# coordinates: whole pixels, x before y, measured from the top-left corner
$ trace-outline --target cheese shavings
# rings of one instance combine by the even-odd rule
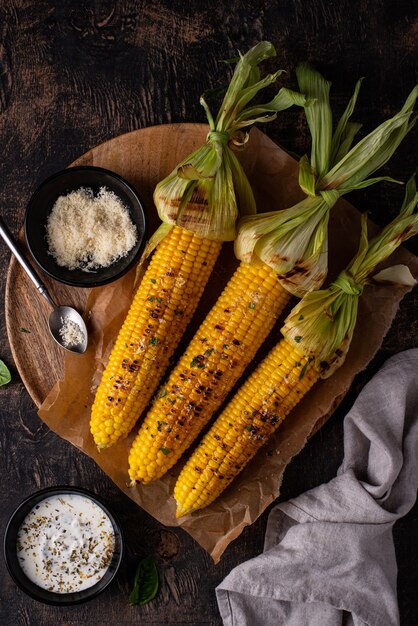
[[[46,226],[46,238],[48,246],[48,253],[52,255],[59,266],[89,272],[101,267],[107,267],[119,259],[127,255],[137,241],[137,229],[130,217],[129,212],[117,195],[105,187],[101,187],[96,196],[91,188],[81,188],[57,199],[48,218]]]
[[[61,318],[62,327],[59,330],[59,334],[61,337],[63,345],[68,348],[74,346],[83,344],[85,337],[84,333],[78,324],[73,321],[68,317]]]

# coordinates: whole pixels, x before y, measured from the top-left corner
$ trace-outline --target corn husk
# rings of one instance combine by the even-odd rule
[[[367,216],[363,214],[360,244],[357,254],[348,266],[327,289],[309,292],[292,311],[286,320],[282,332],[285,337],[296,345],[302,353],[314,360],[323,378],[329,377],[344,361],[349,348],[357,319],[358,303],[365,285],[375,282],[390,283],[395,286],[400,285],[413,286],[416,282],[408,268],[402,265],[392,266],[374,274],[376,267],[390,256],[401,243],[418,233],[418,212],[414,213],[418,200],[414,178],[411,178],[406,187],[405,198],[399,214],[381,233],[369,242],[367,236]]]
[[[236,256],[242,261],[257,264],[260,260],[274,269],[285,288],[293,294],[301,297],[306,293],[321,286],[326,276],[328,268],[327,250],[328,246],[327,230],[330,211],[340,197],[346,193],[383,181],[400,182],[385,176],[369,178],[371,174],[386,163],[415,122],[412,118],[414,104],[418,95],[418,86],[413,89],[400,112],[382,124],[353,147],[352,143],[361,125],[350,121],[360,90],[362,79],[357,82],[354,92],[333,133],[331,108],[329,101],[330,83],[308,65],[300,65],[297,70],[299,86],[310,106],[305,106],[305,113],[312,137],[312,145],[310,158],[306,155],[301,158],[299,164],[299,184],[307,197],[292,208],[281,211],[245,217],[240,221],[235,247]]]
[[[203,95],[201,101],[207,116],[210,130],[205,144],[185,159],[162,181],[155,187],[154,200],[160,218],[164,223],[183,227],[205,238],[223,241],[234,240],[236,233],[236,221],[239,215],[255,214],[255,200],[247,178],[232,149],[244,149],[249,136],[243,129],[258,122],[268,122],[276,118],[278,112],[288,108],[294,104],[304,106],[308,103],[301,94],[282,88],[270,102],[251,106],[250,103],[259,91],[274,83],[282,71],[278,71],[261,78],[258,66],[262,61],[276,54],[273,45],[268,42],[261,42],[240,57],[216,118],[215,120]]]
[[[299,295],[316,288],[322,284],[327,274],[328,262],[327,258],[329,207],[323,199],[319,198],[306,198],[288,210],[261,214],[242,219],[235,245],[236,256],[242,261],[256,265],[260,260],[275,270],[282,284],[289,292]]]

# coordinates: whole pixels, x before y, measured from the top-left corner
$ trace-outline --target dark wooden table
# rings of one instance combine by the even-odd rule
[[[93,146],[121,133],[155,124],[185,121],[205,121],[198,97],[209,86],[223,83],[226,69],[218,60],[233,56],[265,37],[277,46],[279,66],[287,69],[289,84],[294,86],[294,67],[297,62],[308,59],[333,81],[333,100],[339,113],[359,76],[366,76],[356,115],[367,130],[398,110],[416,80],[418,15],[410,0],[359,0],[259,1],[212,3],[195,0],[183,1],[107,0],[71,1],[1,0],[0,5],[0,92],[1,166],[0,212],[16,235],[21,225],[26,203],[37,184]],[[164,528],[124,496],[91,460],[43,426],[13,364],[5,332],[3,299],[9,252],[0,244],[1,355],[13,373],[12,383],[0,389],[1,531],[18,501],[38,488],[64,483],[81,485],[99,493],[112,504],[122,521],[128,543],[128,557],[115,585],[100,598],[87,605],[69,609],[46,607],[31,600],[16,588],[0,561],[0,623],[5,626],[68,624],[166,624],[217,625],[221,623],[213,589],[234,566],[262,551],[267,512],[230,546],[218,566],[184,531]],[[340,408],[287,469],[281,494],[284,500],[333,477],[343,457],[342,420],[360,390],[388,356],[418,344],[418,290],[404,299],[395,323],[372,364],[357,379]],[[399,568],[398,589],[402,625],[407,626],[418,624],[417,599],[418,578],[417,507],[395,525],[394,535]],[[155,553],[162,581],[159,596],[148,606],[131,608],[127,600],[135,563],[140,555]],[[367,209],[378,224],[386,224],[398,209],[402,191],[395,186],[381,185],[352,196],[351,201],[362,209]],[[307,130],[300,112],[293,109],[264,130],[288,150],[301,154],[308,148]],[[406,179],[417,165],[416,132],[406,140],[384,173]],[[407,246],[417,254],[417,241]]]

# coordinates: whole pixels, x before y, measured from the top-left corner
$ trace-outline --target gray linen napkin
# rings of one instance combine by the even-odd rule
[[[418,483],[418,348],[393,356],[363,390],[344,421],[344,441],[345,457],[335,479],[274,508],[269,516],[263,553],[235,568],[216,589],[217,601],[225,626],[349,626],[390,626],[399,624],[396,590],[397,569],[392,534],[393,523],[411,509],[415,501]]]

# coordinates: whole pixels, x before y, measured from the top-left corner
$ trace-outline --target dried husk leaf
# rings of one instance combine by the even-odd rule
[[[411,272],[407,266],[403,265],[396,265],[384,269],[379,272],[373,276],[373,282],[385,284],[400,285],[404,285],[413,288],[417,283]]]

